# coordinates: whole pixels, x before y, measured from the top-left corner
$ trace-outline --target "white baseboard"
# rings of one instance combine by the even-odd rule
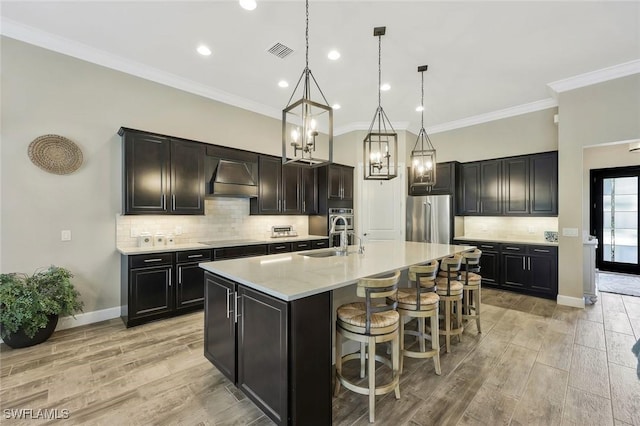
[[[75,315],[75,318],[72,316],[60,318],[57,325],[56,330],[62,330],[107,320],[119,317],[121,313],[121,309],[120,306],[106,309],[78,314]]]
[[[579,308],[584,308],[585,306],[584,298],[579,298],[561,295],[557,295],[557,302],[560,306],[561,305]]]
[[[75,318],[72,316],[60,318],[56,327],[56,331],[82,326],[119,317],[121,313],[121,307],[116,307],[95,311],[78,314],[75,315]],[[2,339],[0,339],[0,343],[4,343]]]

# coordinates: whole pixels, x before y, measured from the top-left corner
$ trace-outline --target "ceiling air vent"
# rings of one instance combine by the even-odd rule
[[[281,43],[278,42],[268,49],[268,52],[278,57],[279,58],[283,59],[285,58],[292,53],[294,51],[290,48]]]

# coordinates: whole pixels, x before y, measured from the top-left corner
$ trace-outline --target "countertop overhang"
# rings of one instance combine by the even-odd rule
[[[285,301],[291,301],[354,284],[359,278],[382,275],[417,264],[422,264],[432,260],[436,260],[469,250],[474,247],[469,246],[397,241],[377,241],[366,243],[364,254],[358,254],[358,246],[349,246],[349,256],[313,257],[303,256],[310,251],[288,253],[220,261],[200,263],[200,267],[208,271]],[[330,251],[336,249],[320,249],[311,252]]]
[[[454,237],[454,241],[461,241],[465,242],[467,241],[476,242],[499,243],[518,244],[535,245],[554,246],[558,247],[558,242],[550,242],[543,239],[533,239],[529,240],[517,238],[499,237],[493,238],[481,237],[463,236],[458,237]]]

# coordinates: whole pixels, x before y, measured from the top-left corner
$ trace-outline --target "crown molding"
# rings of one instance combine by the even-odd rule
[[[334,136],[338,136],[352,132],[357,131],[368,131],[371,125],[371,122],[353,122],[346,125],[334,128]],[[400,122],[392,122],[391,124],[396,131],[400,130],[403,131],[407,131],[410,123],[405,121]]]
[[[429,127],[426,130],[428,134],[434,134],[480,124],[511,117],[556,107],[559,105],[555,99],[549,98],[533,102],[486,113]]]
[[[263,104],[246,99],[229,93],[212,88],[158,69],[141,64],[83,44],[11,20],[3,17],[0,22],[0,34],[24,42],[99,65],[194,94],[280,120],[282,116],[282,111]]]
[[[578,75],[564,79],[549,83],[548,86],[551,90],[554,96],[560,93],[600,83],[631,75],[640,73],[640,59],[628,62]]]

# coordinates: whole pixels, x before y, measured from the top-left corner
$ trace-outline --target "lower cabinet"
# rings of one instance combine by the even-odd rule
[[[210,361],[277,424],[331,424],[331,419],[332,342],[331,337],[331,293],[325,293],[289,302],[278,299],[211,273],[205,272],[205,332],[204,355]]]
[[[460,244],[473,245],[482,250],[482,255],[480,260],[482,280],[482,284],[488,287],[504,289],[546,298],[555,299],[558,292],[558,256],[557,247],[553,246],[532,245],[463,241],[456,241]]]
[[[204,300],[204,271],[197,266],[199,262],[211,260],[211,250],[206,250],[196,250],[176,253],[172,252],[124,256],[121,265],[121,317],[127,327],[133,326],[159,319],[177,315],[202,308]]]

